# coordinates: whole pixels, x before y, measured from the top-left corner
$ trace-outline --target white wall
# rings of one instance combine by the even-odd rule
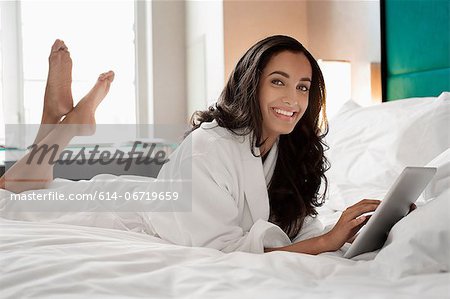
[[[370,80],[370,62],[380,62],[381,58],[380,35],[380,21],[379,0],[349,1],[327,0],[329,1],[308,1],[308,25],[309,49],[316,59],[347,60],[351,61],[352,85],[352,99],[357,102],[363,105],[368,105],[372,103],[371,97]]]
[[[186,113],[186,54],[185,31],[185,5],[184,1],[152,1],[152,27],[153,45],[152,49],[153,53],[152,61],[153,69],[153,103],[154,111],[153,119],[155,124],[184,124]]]
[[[338,0],[318,1],[236,1],[232,0],[196,1],[152,1],[153,71],[154,123],[186,123],[194,110],[202,109],[216,100],[224,86],[227,76],[238,59],[255,41],[272,34],[289,34],[300,40],[313,54],[317,59],[348,60],[352,62],[352,99],[363,105],[371,104],[370,75],[370,62],[380,62],[379,0],[361,1],[342,1]]]
[[[223,4],[224,8],[224,35],[225,57],[225,77],[227,78],[239,59],[245,52],[250,47],[258,41],[268,36],[273,35],[280,34],[292,36],[298,40],[306,47],[308,47],[309,39],[307,26],[307,1],[291,1],[279,0],[275,1],[259,0],[224,0]]]
[[[186,1],[186,34],[187,56],[187,118],[189,118],[195,110],[205,109],[210,104],[217,100],[224,86],[224,54],[223,5],[221,0],[207,1]]]

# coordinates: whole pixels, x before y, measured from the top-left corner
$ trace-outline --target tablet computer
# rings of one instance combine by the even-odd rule
[[[352,258],[360,254],[377,250],[383,246],[392,227],[401,219],[408,214],[411,204],[414,203],[433,177],[437,169],[430,167],[406,167],[391,187],[388,192],[367,223],[361,230],[359,234],[344,255],[345,258]]]

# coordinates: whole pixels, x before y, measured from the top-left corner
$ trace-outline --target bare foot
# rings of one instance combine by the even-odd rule
[[[95,131],[95,113],[98,106],[108,93],[111,84],[114,79],[114,71],[108,71],[108,72],[101,74],[93,88],[89,91],[87,95],[80,100],[80,101],[61,123],[64,124],[77,125],[81,125],[77,131],[76,135],[92,135]]]
[[[72,61],[67,47],[62,40],[57,39],[52,46],[49,58],[49,70],[47,82],[44,99],[44,114],[46,119],[52,120],[58,122],[65,115],[73,109],[73,100],[71,91],[72,75]]]
[[[83,106],[89,107],[90,110],[95,113],[95,111],[98,106],[105,97],[109,91],[111,83],[114,79],[115,75],[113,71],[109,71],[99,75],[97,82],[94,86],[83,99],[82,98],[75,108],[80,106],[85,107]]]

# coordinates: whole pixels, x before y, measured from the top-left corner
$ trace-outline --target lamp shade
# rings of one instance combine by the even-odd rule
[[[318,62],[324,77],[327,95],[326,106],[327,104],[326,111],[327,115],[330,119],[334,114],[335,115],[341,106],[347,101],[351,99],[351,65],[349,61],[335,60],[325,60],[319,59]]]

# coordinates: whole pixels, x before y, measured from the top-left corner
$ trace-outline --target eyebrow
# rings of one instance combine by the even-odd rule
[[[286,73],[282,71],[275,71],[271,73],[267,76],[270,76],[274,74],[278,74],[287,78],[290,78],[290,76]],[[301,78],[300,81],[307,81],[311,82],[311,79],[308,77],[303,77],[305,78]]]

